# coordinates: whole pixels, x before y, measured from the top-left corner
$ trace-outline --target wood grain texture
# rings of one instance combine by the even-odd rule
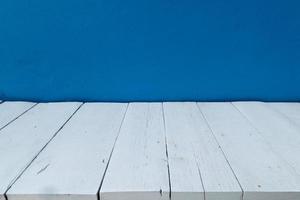
[[[77,103],[52,103],[46,104],[39,104],[22,116],[12,124],[1,130],[0,139],[0,158],[1,162],[0,167],[0,194],[4,194],[33,160],[41,150],[60,129],[81,104]]]
[[[300,130],[299,126],[300,110],[298,103],[266,103],[256,102],[210,103],[179,102],[175,103],[132,103],[128,104],[118,103],[87,103],[80,107],[81,103],[59,103],[39,104],[29,109],[34,104],[23,102],[5,102],[0,105],[0,115],[4,125],[8,123],[0,132],[0,200],[5,200],[4,192],[9,200],[99,200],[166,200],[170,198],[170,191],[172,200],[248,200],[300,200],[300,172],[299,168],[300,142]],[[21,116],[15,120],[15,116]]]
[[[261,102],[237,102],[233,104],[240,110],[240,111],[261,134],[265,139],[271,145],[273,150],[292,166],[297,173],[300,174],[300,128],[293,122],[284,115],[263,103]]]
[[[300,177],[288,163],[274,152],[270,146],[258,132],[238,110],[230,103],[198,103],[200,108],[225,154],[242,187],[244,192],[243,196],[244,200],[280,200],[284,199],[295,200],[300,198]]]
[[[1,133],[1,129],[2,129],[10,123],[15,120],[21,115],[35,105],[35,103],[25,102],[4,102],[0,104],[0,135]]]
[[[205,194],[205,200],[215,200],[219,199],[228,200],[240,200],[242,196],[242,192],[240,187],[223,154],[215,140],[209,128],[205,122],[196,104],[197,103],[164,103],[164,108],[168,147],[169,162],[172,191],[172,199],[185,199],[187,195],[191,195],[191,199],[203,199]]]
[[[167,161],[165,142],[165,138],[162,107],[162,103],[130,103],[128,110],[111,158],[100,193],[100,200],[139,200],[169,200],[169,183]]]
[[[71,200],[96,200],[98,190],[108,162],[114,143],[119,132],[120,127],[127,108],[127,104],[111,103],[86,103],[80,109],[53,140],[49,144],[7,193],[9,200],[57,200],[55,199],[64,200],[66,199]]]

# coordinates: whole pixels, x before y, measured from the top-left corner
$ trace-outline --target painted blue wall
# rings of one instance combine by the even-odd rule
[[[0,99],[11,100],[55,101],[66,100],[109,101],[196,100],[277,100],[296,101],[300,99],[300,0],[254,0],[248,1],[232,0],[87,0],[0,0]]]

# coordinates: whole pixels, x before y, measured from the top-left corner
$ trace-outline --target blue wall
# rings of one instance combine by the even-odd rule
[[[300,0],[253,0],[249,1],[233,0],[88,0],[0,0],[0,99],[11,100],[55,101],[68,100],[101,101],[180,100],[235,100],[300,101]]]

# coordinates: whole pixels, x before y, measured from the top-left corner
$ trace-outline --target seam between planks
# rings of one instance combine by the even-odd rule
[[[198,171],[198,172],[202,186],[203,190],[203,194],[204,200],[206,200],[206,189],[205,189],[203,180],[201,172],[198,161],[196,158],[194,147],[195,146],[191,145],[193,150],[193,154]]]
[[[244,198],[244,189],[243,189],[241,184],[239,180],[238,179],[238,178],[231,165],[227,157],[215,135],[214,132],[205,116],[198,104],[199,103],[196,103],[198,108],[198,110],[201,114],[204,119],[205,123],[207,124],[209,129],[210,129],[210,131],[218,145],[219,148],[223,155],[231,170],[237,181],[242,192],[242,197],[241,199],[243,200]]]
[[[166,125],[165,118],[164,103],[161,103],[162,108],[162,112],[163,122],[164,127],[165,143],[166,154],[167,162],[167,168],[168,174],[169,190],[169,199],[171,200],[172,193],[171,190],[172,186],[171,185],[170,168],[169,163],[168,145],[167,140]]]
[[[1,127],[0,126],[0,131],[2,130],[9,125],[22,116],[37,105],[39,104],[37,103],[36,103],[30,107],[16,117],[10,121],[5,125]],[[1,105],[4,101],[0,103]],[[1,132],[0,133],[1,135]]]
[[[263,132],[259,130],[248,118],[239,108],[232,103],[231,103],[234,108],[244,117],[247,121],[258,133],[262,138],[265,143],[267,144],[271,151],[273,153],[280,158],[289,166],[290,166],[297,175],[300,175],[297,171],[294,166],[293,166],[282,156],[275,151],[272,145],[266,137],[265,139],[265,136],[261,133]]]
[[[34,161],[47,146],[57,135],[71,119],[77,112],[82,106],[85,103],[82,103],[71,115],[63,124],[54,134],[50,139],[42,148],[34,157],[26,166],[20,173],[20,174],[15,177],[8,186],[4,194],[5,199],[8,200],[7,193],[8,191],[13,185],[22,175],[30,166]]]
[[[110,161],[113,153],[114,151],[115,146],[120,134],[121,130],[122,127],[128,110],[129,104],[130,103],[127,103],[125,112],[122,119],[121,123],[119,127],[118,132],[113,145],[112,149],[110,153],[109,158],[104,171],[103,176],[101,180],[100,185],[97,192],[97,199],[100,200],[100,191],[103,184],[106,173],[109,166]]]

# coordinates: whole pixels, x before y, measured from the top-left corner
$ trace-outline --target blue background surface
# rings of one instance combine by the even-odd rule
[[[200,100],[204,101],[247,100],[286,101],[300,101],[300,1],[296,0],[283,1],[279,0],[253,0],[249,1],[229,0],[71,0],[0,0],[0,99],[7,100],[58,101],[74,100],[95,101],[141,101]]]

